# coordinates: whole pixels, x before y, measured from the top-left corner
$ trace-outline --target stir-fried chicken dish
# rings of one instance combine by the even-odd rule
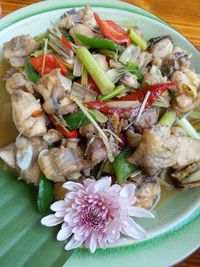
[[[105,20],[88,6],[82,9],[65,11],[58,24],[42,35],[35,37],[28,34],[15,37],[3,45],[3,56],[10,63],[10,68],[4,75],[6,91],[10,95],[13,121],[19,133],[15,141],[7,146],[0,149],[0,159],[11,168],[16,169],[19,178],[39,188],[38,207],[40,212],[47,212],[53,200],[63,199],[66,191],[62,186],[67,180],[82,183],[88,177],[97,180],[106,175],[112,176],[112,184],[124,185],[130,183],[136,185],[136,205],[148,209],[153,209],[160,199],[162,184],[170,187],[185,188],[200,186],[200,140],[198,119],[200,119],[200,77],[190,64],[191,55],[173,43],[171,36],[156,36],[146,41],[141,30],[136,27],[126,28],[110,20]]]

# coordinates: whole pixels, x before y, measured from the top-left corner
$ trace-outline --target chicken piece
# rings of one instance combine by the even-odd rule
[[[37,44],[35,40],[28,34],[27,35],[23,35],[15,37],[10,41],[5,43],[4,42],[3,51],[4,58],[9,59],[17,57],[17,58],[21,57],[25,57],[28,56],[36,50],[37,46]]]
[[[200,140],[195,140],[189,137],[183,136],[176,136],[172,135],[169,127],[163,127],[158,125],[149,130],[145,130],[142,139],[137,148],[133,154],[129,159],[130,162],[141,166],[148,175],[152,176],[159,172],[160,170],[168,167],[172,167],[175,169],[179,169],[189,165],[196,162],[200,161]]]
[[[137,89],[140,85],[140,83],[138,83],[137,78],[137,76],[128,72],[127,73],[126,72],[120,80],[121,83],[125,86],[129,88]]]
[[[139,56],[137,60],[138,66],[139,69],[141,70],[145,69],[148,65],[153,59],[152,54],[146,51],[142,51]]]
[[[94,138],[93,142],[89,144],[89,146],[87,150],[86,156],[88,161],[91,161],[92,164],[95,165],[104,160],[107,158],[107,151],[105,146],[103,142],[100,138]]]
[[[194,109],[195,108],[200,104],[200,93],[199,89],[200,87],[200,83],[197,74],[193,72],[190,70],[186,70],[183,72],[179,71],[175,71],[172,76],[171,79],[172,82],[176,82],[177,86],[176,90],[173,93],[172,101],[172,105],[174,109],[181,113],[187,113]]]
[[[71,90],[72,81],[62,75],[60,69],[57,69],[53,70],[48,74],[44,76],[43,77],[35,87],[34,86],[35,91],[39,93],[43,97],[44,101],[43,107],[45,111],[49,114],[57,114],[57,115],[70,113],[76,110],[77,107],[75,103],[69,99],[69,94]]]
[[[190,62],[191,54],[189,54],[185,51],[178,47],[175,47],[173,50],[171,57],[167,58],[163,65],[162,71],[167,75],[165,76],[171,77],[172,74],[176,71],[183,71],[189,69],[190,66]]]
[[[97,23],[94,17],[94,12],[90,6],[91,5],[86,5],[86,7],[82,9],[78,12],[78,14],[82,23],[89,27],[90,29],[94,29],[98,27]]]
[[[31,183],[36,185],[38,184],[41,173],[41,171],[38,162],[38,156],[41,150],[47,147],[47,145],[43,142],[41,138],[36,137],[29,139],[25,137],[21,136],[18,136],[16,140],[16,162],[19,169],[19,179],[24,179],[27,183]]]
[[[96,130],[92,123],[85,125],[80,127],[79,130],[79,131],[81,135],[81,136],[90,138],[95,132],[96,134]]]
[[[9,94],[12,94],[14,90],[20,89],[18,88],[25,90],[23,91],[31,92],[29,93],[33,94],[33,90],[32,86],[30,82],[24,74],[20,73],[14,73],[13,75],[6,80],[6,89]]]
[[[155,108],[152,108],[145,110],[141,115],[138,121],[137,121],[134,119],[132,124],[136,131],[140,133],[142,133],[144,129],[148,129],[151,128],[157,123],[158,119],[158,113],[156,109]]]
[[[148,74],[147,72],[144,76],[144,83],[145,83],[150,86],[156,84],[162,83],[166,83],[168,80],[166,76],[162,77],[164,76],[157,74],[148,72]]]
[[[64,29],[69,30],[71,27],[80,22],[80,18],[77,11],[74,9],[71,10],[66,12],[61,16],[60,24],[59,22],[59,27]]]
[[[62,135],[58,130],[54,129],[49,129],[51,130],[48,130],[46,134],[43,136],[43,140],[49,145],[50,145],[56,142],[61,141],[63,136]]]
[[[153,59],[153,64],[159,67],[161,67],[162,66],[165,59],[169,57],[172,53],[173,49],[173,45],[172,40],[170,36],[159,36],[161,37],[151,38],[148,42],[148,50],[152,53]]]
[[[86,36],[88,37],[95,38],[96,35],[95,34],[90,28],[83,24],[77,24],[73,26],[72,26],[69,32],[75,42],[75,43],[80,45],[81,43],[76,37],[74,33],[76,32]]]
[[[196,163],[194,163],[182,169],[178,170],[171,174],[171,178],[172,177],[180,181],[181,181],[189,175],[194,172],[198,170],[199,168],[200,170],[200,162]]]
[[[187,134],[183,128],[179,127],[171,127],[171,131],[172,135],[177,136],[187,136]]]
[[[15,143],[12,143],[7,146],[0,149],[0,159],[4,161],[2,162],[5,162],[9,167],[14,168],[15,168]]]
[[[42,114],[42,110],[39,98],[38,100],[31,94],[20,89],[18,89],[11,95],[11,99],[13,114],[13,120],[19,132],[28,137],[41,136],[42,136],[47,132],[45,118],[43,112]],[[41,112],[41,115],[37,116],[34,116],[34,112],[37,112]]]
[[[136,194],[137,200],[135,204],[136,206],[148,209],[152,209],[158,202],[160,198],[160,196],[161,190],[159,181],[156,178],[152,177],[146,177],[143,181],[136,189]]]
[[[162,169],[172,166],[176,164],[176,159],[177,155],[176,154],[178,147],[177,143],[176,143],[174,138],[172,139],[170,138],[171,136],[170,128],[166,127],[156,126],[149,130],[144,130],[143,134],[142,139],[137,148],[133,154],[128,160],[132,163],[141,166],[148,175],[153,176]]]
[[[137,147],[142,139],[142,135],[138,133],[135,133],[134,129],[132,128],[131,130],[131,128],[127,130],[126,133],[127,141],[130,146],[134,148]]]
[[[53,195],[54,201],[64,200],[62,199],[64,199],[67,192],[67,188],[66,190],[63,186],[64,183],[60,182],[58,183],[54,183],[53,186]]]
[[[82,161],[82,157],[77,153],[76,149],[65,147],[61,147],[57,148],[53,148],[49,150],[45,149],[46,150],[41,151],[38,159],[39,164],[42,171],[48,179],[53,181],[56,182],[63,182],[69,179],[71,179],[73,174],[81,171],[83,167]]]

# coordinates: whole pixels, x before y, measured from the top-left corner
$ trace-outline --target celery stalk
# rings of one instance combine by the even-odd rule
[[[125,85],[120,85],[116,87],[112,90],[112,91],[107,94],[106,94],[103,96],[98,99],[100,100],[107,100],[111,99],[115,97],[121,93],[126,89],[124,86]]]
[[[135,44],[140,46],[142,50],[146,50],[147,46],[147,42],[140,36],[139,35],[138,33],[131,28],[130,30],[129,28],[129,36],[131,39]]]
[[[193,138],[194,139],[200,139],[200,136],[199,135],[190,123],[186,118],[184,118],[180,119],[177,123],[177,127],[178,126],[184,129],[189,137]]]
[[[166,111],[166,112],[161,118],[159,121],[159,124],[163,126],[169,126],[171,127],[174,123],[176,120],[176,113],[172,111]]]
[[[91,76],[100,90],[103,95],[104,95],[110,92],[115,86],[109,79],[105,72],[104,71],[96,61],[89,51],[86,47],[78,47],[76,50],[76,52],[77,56],[82,63],[85,68]]]

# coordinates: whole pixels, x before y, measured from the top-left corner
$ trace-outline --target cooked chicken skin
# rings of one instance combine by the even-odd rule
[[[160,170],[168,167],[172,167],[176,169],[182,168],[193,163],[200,161],[200,141],[184,136],[176,136],[172,135],[169,127],[156,126],[149,130],[145,130],[142,139],[137,148],[133,154],[129,159],[130,162],[138,165],[142,167],[148,175],[152,176],[159,172]]]
[[[31,94],[20,89],[16,90],[11,96],[11,98],[13,113],[13,120],[19,132],[28,137],[41,136],[42,136],[47,132],[45,118],[40,104],[40,100],[38,100]],[[34,117],[33,115],[35,111],[41,112],[41,115]]]
[[[3,50],[3,54],[6,59],[9,59],[13,57],[24,57],[28,56],[33,52],[34,52],[37,47],[37,43],[36,42],[29,34],[25,35],[17,36],[10,41],[4,44]]]
[[[42,171],[48,179],[53,181],[56,182],[63,182],[69,179],[70,179],[73,174],[81,171],[83,167],[82,160],[82,158],[77,154],[76,149],[70,148],[60,147],[58,148],[54,148],[49,150],[45,150],[41,151],[41,152],[38,159],[40,167]]]
[[[31,93],[32,95],[33,93],[33,88],[30,81],[27,79],[26,75],[19,73],[14,73],[13,75],[6,80],[6,87],[7,91],[9,94],[13,94],[14,90],[23,89],[26,91]]]

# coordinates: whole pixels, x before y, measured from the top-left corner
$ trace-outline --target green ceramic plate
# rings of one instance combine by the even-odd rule
[[[81,249],[75,252],[64,266],[79,266],[96,267],[101,265],[113,267],[130,266],[168,266],[186,256],[200,244],[200,238],[197,234],[197,225],[200,225],[200,220],[198,216],[200,204],[200,189],[196,189],[180,191],[168,197],[158,206],[154,212],[156,220],[140,220],[140,222],[147,231],[149,239],[144,241],[134,242],[130,239],[123,239],[113,248],[103,251],[97,251],[94,255],[90,255],[85,249]],[[0,247],[0,265],[5,267],[38,266],[48,267],[55,266],[57,267],[62,266],[70,255],[63,250],[64,243],[55,241],[56,233],[56,229],[49,229],[45,228],[40,225],[40,217],[35,209],[35,196],[34,189],[26,185],[22,182],[16,182],[15,177],[1,168],[0,171]],[[194,54],[193,64],[200,73],[200,68],[198,62],[200,58],[199,52],[181,35],[165,23],[159,19],[147,12],[134,6],[117,1],[108,1],[102,4],[98,0],[88,1],[79,1],[53,0],[39,3],[20,10],[9,15],[0,21],[0,52],[4,42],[19,34],[30,33],[34,35],[42,33],[56,21],[66,8],[79,7],[89,3],[105,18],[110,18],[124,24],[131,23],[140,27],[147,38],[158,35],[165,34],[171,34],[176,44]],[[189,222],[188,226],[183,226]],[[180,244],[176,241],[180,239]]]

